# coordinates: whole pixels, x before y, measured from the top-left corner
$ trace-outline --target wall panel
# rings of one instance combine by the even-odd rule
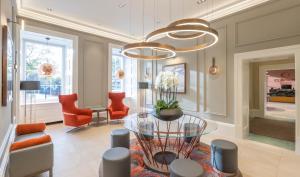
[[[102,94],[106,92],[105,88],[107,88],[107,85],[102,81],[106,80],[107,76],[104,71],[107,70],[104,68],[107,68],[107,64],[106,59],[104,54],[106,51],[103,43],[87,40],[84,42],[83,51],[83,57],[84,61],[83,76],[84,103],[85,106],[104,105],[106,105],[104,94]]]
[[[217,30],[219,35],[219,39],[218,43],[214,46],[206,50],[205,55],[206,73],[206,91],[205,108],[205,112],[212,114],[221,115],[226,116],[227,108],[227,85],[226,87],[227,81],[227,47],[226,43],[227,39],[226,37],[227,31],[226,26],[216,29]],[[212,64],[212,58],[215,57],[216,65],[218,66],[219,70],[219,74],[215,75],[215,76],[208,74],[208,69]]]
[[[279,10],[265,15],[259,16],[241,21],[236,24],[236,40],[237,46],[241,46],[265,42],[274,40],[278,39],[289,38],[293,37],[300,36],[300,23],[298,23],[300,20],[300,14],[299,16],[300,9],[300,5]]]

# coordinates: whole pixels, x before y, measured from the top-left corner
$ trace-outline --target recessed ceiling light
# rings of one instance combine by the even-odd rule
[[[53,10],[53,8],[47,8],[47,11],[52,12]]]
[[[123,7],[127,6],[127,3],[121,3],[117,6],[120,8],[125,8]]]
[[[195,2],[199,5],[207,1],[205,0],[198,0]]]

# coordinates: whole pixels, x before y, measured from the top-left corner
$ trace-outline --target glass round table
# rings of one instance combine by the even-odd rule
[[[144,162],[146,166],[152,170],[157,171],[163,173],[169,173],[168,165],[174,160],[180,158],[189,158],[190,155],[195,147],[199,144],[201,136],[212,132],[216,130],[218,126],[215,122],[209,121],[209,122],[199,116],[185,113],[183,116],[176,120],[171,121],[167,121],[161,120],[157,118],[151,114],[147,114],[144,118],[140,118],[137,114],[133,114],[126,117],[124,126],[128,129],[135,134],[139,144],[143,151],[144,155]]]

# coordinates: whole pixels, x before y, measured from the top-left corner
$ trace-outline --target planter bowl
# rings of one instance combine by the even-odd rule
[[[166,121],[173,121],[178,119],[183,116],[183,113],[181,109],[177,108],[174,109],[165,109],[161,110],[159,114],[157,114],[155,110],[154,112],[153,110],[152,115],[155,117],[161,120]]]

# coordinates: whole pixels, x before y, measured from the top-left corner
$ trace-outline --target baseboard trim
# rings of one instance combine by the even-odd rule
[[[4,139],[1,146],[0,151],[1,162],[0,163],[0,177],[5,177],[6,169],[8,164],[9,156],[9,144],[13,141],[14,137],[14,135],[13,131],[15,128],[16,127],[12,124],[11,123],[8,129]]]
[[[47,125],[51,125],[64,123],[63,122],[63,121],[57,121],[53,122],[49,122],[45,124]]]
[[[300,155],[300,137],[296,137],[295,146],[295,152],[296,154]]]
[[[235,130],[236,132],[236,128],[234,124],[231,124],[217,121],[209,120],[206,119],[207,122],[213,122],[218,124],[217,130],[213,132],[213,134],[218,135],[224,136],[226,137],[235,138],[236,135]]]

